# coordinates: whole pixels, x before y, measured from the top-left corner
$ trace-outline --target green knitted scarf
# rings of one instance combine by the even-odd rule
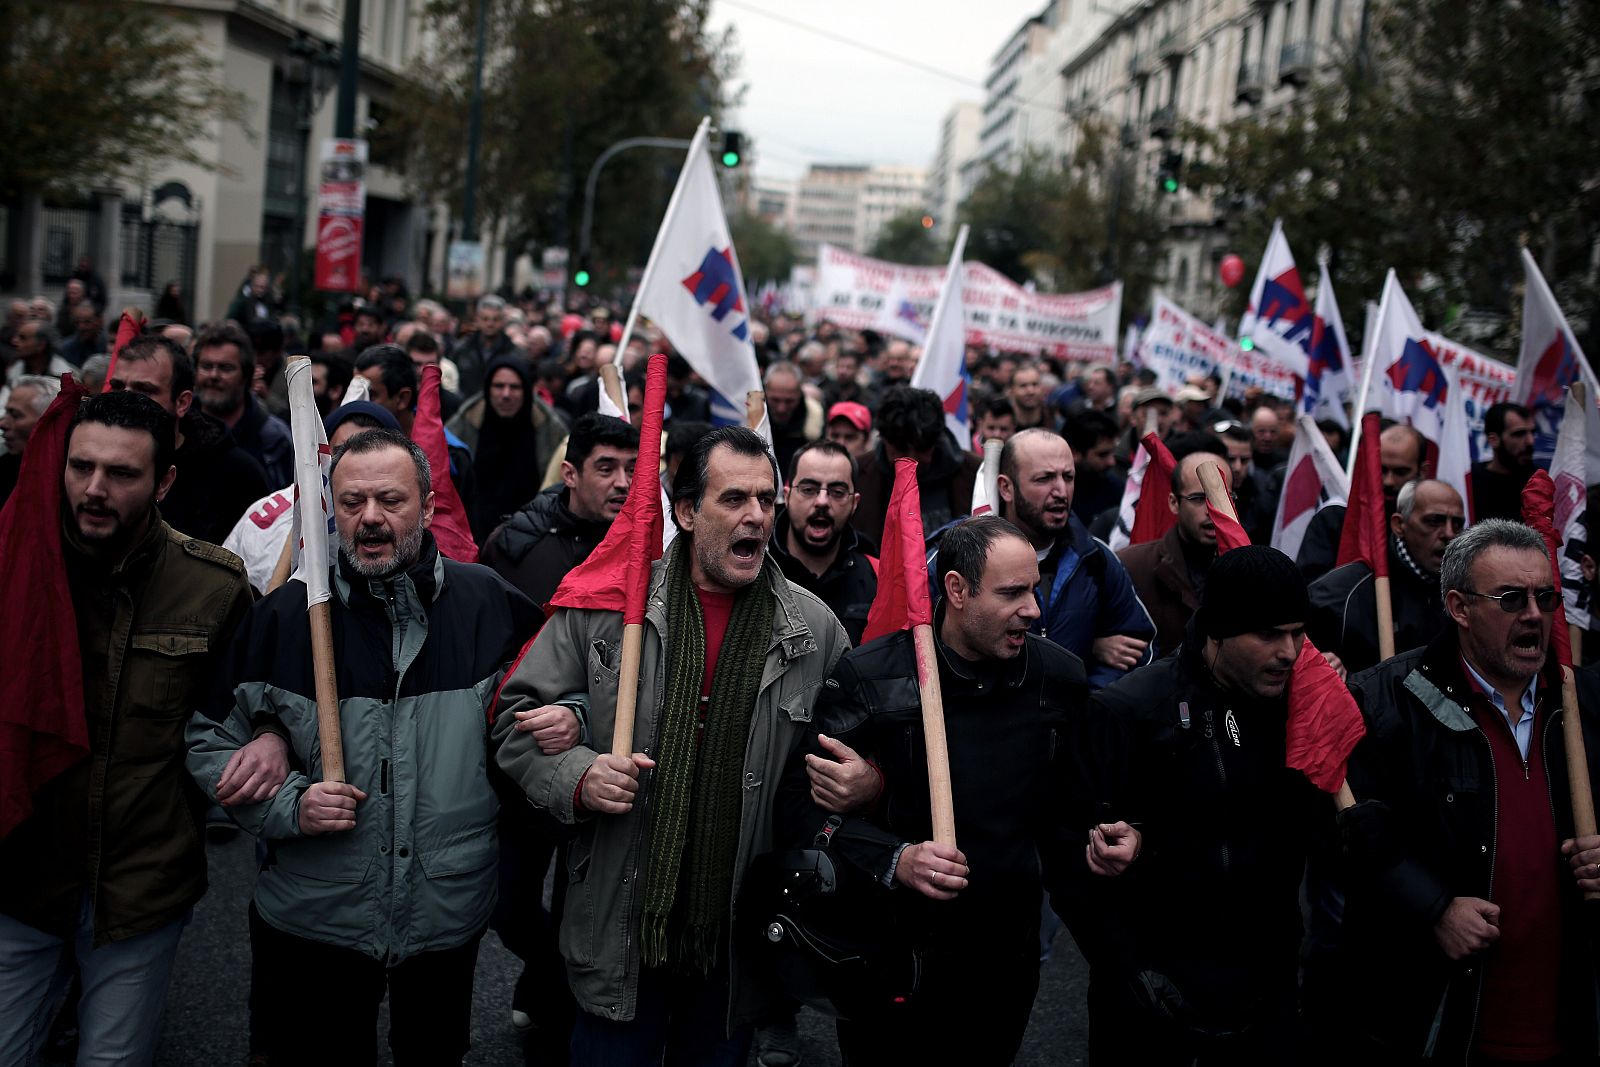
[[[666,588],[667,640],[665,698],[660,714],[660,741],[653,778],[641,951],[645,966],[670,966],[681,973],[708,974],[716,964],[728,936],[729,904],[740,833],[743,796],[742,779],[748,732],[770,642],[773,597],[765,574],[737,594],[717,661],[703,734],[699,739],[699,706],[707,650],[704,618],[690,573],[690,546],[678,538],[668,549]]]

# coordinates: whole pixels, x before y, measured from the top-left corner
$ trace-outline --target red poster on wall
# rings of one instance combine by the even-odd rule
[[[325,139],[322,144],[321,177],[319,188],[319,215],[316,246],[315,289],[329,292],[356,292],[360,289],[362,237],[364,220],[365,174],[368,157],[367,141],[355,139]]]

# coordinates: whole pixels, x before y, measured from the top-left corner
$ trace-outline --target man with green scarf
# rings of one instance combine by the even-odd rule
[[[682,1063],[744,1065],[754,1019],[765,1007],[761,991],[744,979],[730,930],[735,899],[750,859],[772,847],[773,808],[783,766],[802,740],[818,691],[850,643],[839,622],[815,596],[787,582],[766,551],[774,525],[778,470],[762,438],[747,429],[726,426],[697,439],[678,470],[671,499],[678,536],[653,570],[644,633],[632,758],[610,755],[623,624],[618,612],[559,609],[505,681],[493,736],[498,764],[524,791],[532,805],[577,828],[567,851],[568,886],[559,939],[580,1016],[572,1040],[573,1065]],[[515,726],[517,714],[559,702],[580,706],[587,725],[579,745],[549,755]]]

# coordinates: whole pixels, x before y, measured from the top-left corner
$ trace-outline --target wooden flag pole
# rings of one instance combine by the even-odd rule
[[[298,531],[292,528],[292,525],[269,580],[265,592],[270,593],[275,591],[287,581],[292,572],[294,547],[298,539]]]
[[[764,392],[760,390],[752,390],[747,393],[746,403],[747,407],[747,427],[752,430],[757,430],[766,414]]]
[[[1383,575],[1374,579],[1380,660],[1388,660],[1396,654],[1395,646],[1393,616],[1389,576]],[[1387,532],[1386,541],[1381,550],[1387,552]]]
[[[1237,522],[1237,514],[1231,497],[1226,489],[1220,465],[1203,464],[1196,470],[1210,506],[1218,511],[1231,517]],[[1335,797],[1336,808],[1341,811],[1356,804],[1354,795],[1347,782],[1341,782]],[[1386,595],[1380,602],[1380,618],[1387,606]],[[1389,644],[1393,644],[1391,626]],[[1392,646],[1388,655],[1393,655]]]
[[[624,625],[611,753],[627,759],[635,751],[633,739],[638,694],[643,631],[643,623],[629,623]]]
[[[330,602],[323,602],[310,607],[309,614],[312,646],[314,683],[324,781],[344,783],[345,775],[331,628]]]
[[[1586,748],[1582,732],[1573,668],[1564,664],[1562,671],[1563,736],[1569,781],[1575,836],[1580,838],[1597,834],[1596,815],[1587,760]],[[1589,901],[1600,900],[1600,891],[1585,891],[1584,898]]]
[[[617,366],[609,360],[600,366],[599,371],[600,384],[619,411],[627,413],[628,409]]]
[[[921,704],[930,793],[933,839],[937,843],[954,847],[956,842],[949,757],[942,704],[942,699],[932,625],[924,623],[912,627]]]

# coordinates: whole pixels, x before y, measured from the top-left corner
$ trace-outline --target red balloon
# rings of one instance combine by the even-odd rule
[[[1219,266],[1219,276],[1224,285],[1230,288],[1237,286],[1243,279],[1245,271],[1245,265],[1243,260],[1239,255],[1230,253],[1221,259]]]

